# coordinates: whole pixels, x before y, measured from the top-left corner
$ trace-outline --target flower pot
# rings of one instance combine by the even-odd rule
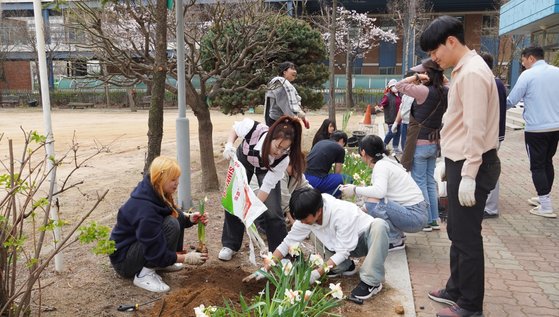
[[[352,148],[357,147],[359,143],[357,138],[353,136],[351,137],[349,137],[347,143],[347,147]]]
[[[358,142],[362,140],[361,139],[366,135],[366,132],[364,131],[353,131],[352,133],[353,137],[355,137],[356,138]]]

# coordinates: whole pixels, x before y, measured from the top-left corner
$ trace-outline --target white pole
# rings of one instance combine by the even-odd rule
[[[41,0],[33,0],[34,17],[35,25],[38,60],[39,64],[39,74],[41,94],[41,99],[46,138],[47,166],[47,170],[51,170],[50,181],[53,186],[54,191],[56,191],[56,167],[54,164],[55,153],[54,148],[54,139],[52,129],[50,106],[50,99],[46,58],[46,54],[44,32],[44,22],[42,17],[41,4]],[[54,256],[55,267],[55,271],[60,272],[63,270],[63,258],[60,252]],[[61,238],[61,231],[59,226],[54,226],[54,248],[56,248]],[[51,206],[50,211],[50,216],[53,221],[58,222],[58,213],[57,209]]]
[[[186,211],[192,206],[190,168],[189,120],[186,116],[185,71],[185,55],[184,32],[183,0],[175,0],[176,26],[177,79],[177,86],[178,106],[179,112],[176,121],[176,131],[177,159],[182,171],[179,181],[178,196],[179,207]]]

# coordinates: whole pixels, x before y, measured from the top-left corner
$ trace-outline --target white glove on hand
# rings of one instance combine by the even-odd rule
[[[198,252],[190,252],[185,255],[184,263],[186,264],[193,265],[200,265],[204,263],[207,259],[207,254],[205,254]]]
[[[342,185],[339,190],[342,192],[343,196],[348,197],[353,197],[355,194],[355,190],[356,186],[351,184],[346,184],[348,185]]]
[[[321,278],[321,276],[319,272],[316,269],[312,271],[310,277],[310,284],[313,284]]]
[[[459,201],[462,206],[469,207],[474,206],[476,202],[475,197],[475,193],[476,183],[474,179],[468,176],[463,176],[459,186],[458,195]]]
[[[266,277],[265,276],[261,271],[266,271],[266,269],[265,268],[261,268],[263,269],[258,270],[242,279],[242,282],[248,282],[253,280],[257,281],[262,279]]]
[[[235,157],[235,149],[232,143],[228,142],[225,145],[224,151],[223,152],[223,156],[226,160],[230,160]]]
[[[394,123],[391,127],[391,131],[393,134],[397,133],[398,125],[399,124]]]

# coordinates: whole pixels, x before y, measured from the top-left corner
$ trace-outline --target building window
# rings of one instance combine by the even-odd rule
[[[499,25],[498,16],[496,15],[484,15],[482,19],[482,27],[481,31],[482,36],[490,36],[497,35],[498,33],[498,29]]]
[[[388,75],[395,74],[396,72],[396,67],[379,67],[379,74],[384,75]]]

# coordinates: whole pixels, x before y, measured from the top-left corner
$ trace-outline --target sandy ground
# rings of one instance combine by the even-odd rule
[[[79,145],[78,155],[81,159],[88,156],[101,146],[106,146],[108,150],[96,156],[73,175],[74,181],[85,181],[78,189],[61,195],[60,217],[72,223],[95,202],[97,194],[109,189],[109,193],[89,218],[109,227],[114,224],[117,210],[140,179],[147,147],[147,124],[148,114],[146,110],[135,112],[123,109],[115,110],[54,110],[51,115],[57,158],[65,155],[70,147],[74,136]],[[51,267],[44,274],[42,284],[53,283],[43,294],[43,307],[55,309],[41,314],[47,316],[126,316],[115,309],[121,303],[141,303],[158,297],[131,285],[130,280],[124,280],[115,275],[106,257],[92,255],[88,246],[74,244],[63,253],[65,268],[61,274],[55,273]],[[221,245],[220,240],[223,217],[219,204],[219,193],[200,193],[201,178],[197,121],[191,112],[186,112],[190,125],[192,196],[195,202],[207,195],[214,199],[209,203],[209,210],[214,216],[207,230],[210,258],[206,266],[235,268],[243,270],[253,270],[246,260],[246,253],[241,253],[236,260],[226,263],[216,260]],[[43,116],[39,109],[0,109],[0,135],[4,134],[0,143],[0,158],[4,161],[8,154],[8,139],[13,140],[15,157],[20,157],[23,144],[22,130],[37,130],[41,135],[45,132]],[[215,159],[220,179],[227,163],[221,157],[224,141],[234,121],[243,119],[243,115],[229,116],[212,110]],[[165,109],[162,155],[176,156],[176,145],[175,123],[178,111]],[[337,312],[349,316],[369,316],[375,310],[378,316],[391,316],[378,310],[381,305],[392,313],[395,303],[391,303],[389,298],[380,298],[360,307],[353,305]],[[309,115],[311,129],[304,131],[304,149],[308,149],[316,130],[327,116],[327,112],[317,112]],[[349,130],[361,129],[362,114],[356,114],[350,119]],[[185,245],[195,244],[195,230],[187,230]],[[181,288],[180,279],[164,278],[172,289]],[[72,169],[68,163],[60,168],[57,175],[60,180]],[[344,282],[346,293],[357,283],[357,278]],[[260,120],[263,115],[256,114],[247,116]],[[338,122],[340,126],[342,113],[338,113]],[[389,287],[385,293],[391,293]],[[146,311],[151,305],[145,305]]]

